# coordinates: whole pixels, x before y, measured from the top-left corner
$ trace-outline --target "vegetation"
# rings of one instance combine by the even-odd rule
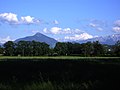
[[[119,85],[120,81],[120,68],[119,57],[73,57],[68,56],[50,57],[13,57],[9,56],[9,57],[3,56],[5,57],[0,57],[0,83],[0,90],[111,90],[120,89]]]
[[[13,88],[11,85],[0,84],[0,89],[3,90],[89,90],[94,88],[95,86],[94,85],[98,82],[94,82],[94,83],[90,81],[86,82],[76,83],[68,82],[70,83],[63,83],[59,84],[53,83],[49,81],[45,82],[34,82],[31,84],[27,84],[22,87],[20,87],[20,86],[15,84]]]
[[[99,41],[93,42],[89,42],[80,44],[78,43],[62,42],[58,42],[54,48],[50,48],[48,44],[34,41],[20,41],[17,43],[11,42],[13,41],[9,41],[7,42],[2,46],[4,47],[0,47],[0,55],[9,56],[82,56],[89,57],[93,56],[91,57],[100,56],[120,56],[120,41],[116,42],[116,44],[114,45],[103,45],[98,42]]]
[[[119,41],[114,45],[103,45],[98,42],[99,41],[93,42],[89,42],[81,44],[77,43],[63,42],[58,42],[54,48],[50,48],[48,44],[34,41],[20,41],[17,43],[11,41],[7,41],[3,46],[0,46],[0,90],[113,90],[120,89],[119,85],[120,81],[120,41]]]

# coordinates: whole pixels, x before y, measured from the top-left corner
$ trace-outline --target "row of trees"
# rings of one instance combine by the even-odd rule
[[[57,43],[54,49],[54,51],[58,53],[58,55],[73,55],[78,56],[76,55],[83,56],[120,56],[120,41],[116,42],[116,44],[114,45],[105,45],[101,44],[97,41],[95,42],[89,42],[80,44],[78,43],[69,43],[71,42],[64,43],[60,43],[62,42]]]
[[[4,47],[0,47],[0,54],[7,56],[19,56],[17,55],[24,56],[36,56],[51,55],[51,56],[58,55],[63,55],[63,56],[67,55],[84,56],[120,56],[120,41],[119,41],[114,45],[103,45],[98,42],[99,41],[93,42],[89,42],[81,44],[77,43],[63,42],[59,42],[55,44],[57,45],[53,48],[49,48],[49,45],[48,44],[34,41],[20,41],[17,43],[11,42],[13,41],[9,41],[7,42],[2,46]]]
[[[30,42],[31,41],[20,41],[17,43],[11,42],[13,41],[10,41],[6,42],[3,46],[5,47],[1,48],[1,53],[2,51],[4,55],[7,56],[19,56],[17,55],[24,56],[38,56],[47,54],[49,51],[49,45],[45,43],[38,42],[34,41]]]

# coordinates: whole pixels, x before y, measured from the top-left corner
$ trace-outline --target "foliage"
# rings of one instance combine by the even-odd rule
[[[58,55],[66,55],[68,50],[67,45],[68,44],[64,43],[58,42],[55,47],[54,50],[54,51],[58,53]]]
[[[81,43],[83,44],[78,43],[64,42],[59,42],[55,44],[57,45],[53,48],[50,48],[49,45],[43,42],[31,41],[20,41],[16,43],[12,42],[13,41],[9,41],[5,43],[3,49],[1,46],[0,49],[0,53],[5,55],[6,56],[45,56],[43,55],[50,56],[83,56],[88,57],[93,56],[91,57],[98,56],[120,56],[120,41],[119,41],[114,45],[103,45],[98,42],[100,41],[93,42]]]
[[[114,53],[116,56],[120,56],[120,41],[116,42],[116,43],[114,47]]]
[[[13,54],[14,56],[15,46],[14,42],[10,41],[9,41],[5,43],[4,46],[5,51],[5,55],[9,56],[13,56]]]
[[[1,45],[0,47],[0,54],[3,54],[4,53],[4,49]]]
[[[13,41],[9,41],[5,43],[4,46],[5,53],[3,54],[6,56],[15,56],[13,55],[18,56],[16,55],[25,56],[37,56],[44,55],[48,54],[49,50],[49,45],[43,42],[44,43],[34,41],[30,42],[31,41],[20,41],[17,43],[11,42]]]

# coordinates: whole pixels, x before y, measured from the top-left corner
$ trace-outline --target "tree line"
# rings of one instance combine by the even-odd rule
[[[0,55],[9,56],[45,56],[43,55],[48,56],[67,56],[65,55],[70,56],[120,56],[120,41],[116,42],[116,44],[114,45],[104,45],[99,43],[99,41],[83,43],[82,44],[78,43],[64,42],[60,42],[56,43],[55,47],[54,48],[50,48],[49,45],[43,42],[31,41],[20,41],[16,43],[12,41],[10,41],[6,42],[3,46],[0,46]]]

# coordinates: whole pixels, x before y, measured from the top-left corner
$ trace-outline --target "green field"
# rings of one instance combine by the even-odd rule
[[[82,57],[66,56],[46,57],[48,56],[40,57],[19,57],[1,56],[0,59],[0,90],[105,90],[113,90],[120,89],[119,87],[120,81],[120,58],[118,57]]]
[[[70,60],[74,60],[78,59],[76,60],[80,59],[78,60],[85,59],[120,59],[120,57],[86,57],[72,56],[32,56],[34,57],[30,56],[32,57],[28,56],[24,57],[26,56],[21,57],[23,56],[0,56],[0,60],[9,59],[59,59],[63,60],[61,59],[65,60],[63,59],[67,60],[65,59]]]

